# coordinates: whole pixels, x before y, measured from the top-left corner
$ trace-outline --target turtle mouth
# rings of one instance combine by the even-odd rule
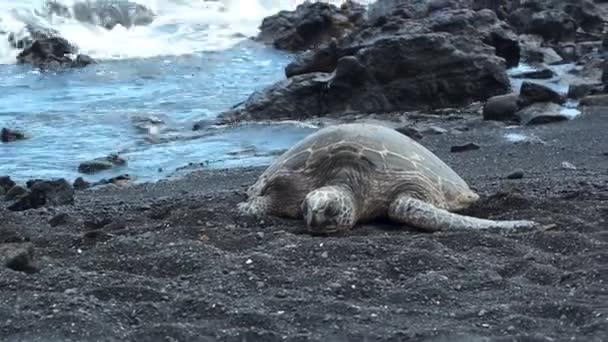
[[[307,230],[313,235],[330,235],[335,234],[340,232],[342,230],[336,225],[309,225],[308,227],[307,225]]]

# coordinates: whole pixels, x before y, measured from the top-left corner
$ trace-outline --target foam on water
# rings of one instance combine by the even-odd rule
[[[45,0],[1,0],[0,5],[0,31],[11,32],[20,32],[26,24],[33,22],[55,29],[66,39],[79,47],[80,51],[98,59],[144,58],[167,55],[180,55],[196,52],[226,49],[242,40],[244,36],[254,36],[263,18],[285,9],[292,9],[305,0],[227,0],[215,1],[193,0],[130,0],[145,6],[154,11],[157,16],[150,25],[133,27],[126,29],[119,24],[110,31],[100,27],[56,16],[47,18],[40,15],[44,7]],[[15,63],[16,50],[10,48],[5,39],[0,39],[0,64]],[[59,2],[70,7],[76,0],[60,0]],[[339,4],[340,0],[326,1]],[[114,2],[122,0],[100,0]]]

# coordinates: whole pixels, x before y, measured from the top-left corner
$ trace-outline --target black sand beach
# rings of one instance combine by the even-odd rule
[[[448,129],[448,133],[424,136],[421,141],[461,175],[482,197],[468,214],[499,219],[531,219],[547,224],[541,231],[449,231],[426,233],[386,223],[367,224],[339,236],[312,236],[303,232],[303,222],[271,218],[258,222],[238,216],[235,204],[244,199],[244,192],[263,168],[194,172],[182,178],[126,187],[100,187],[77,192],[74,205],[13,212],[6,209],[8,202],[0,202],[0,244],[17,248],[32,246],[34,269],[16,270],[0,266],[0,341],[589,341],[608,340],[608,108],[597,107],[572,121],[517,128],[535,140],[515,143],[504,140],[504,124],[473,119],[431,119],[434,125]],[[450,146],[476,143],[480,149],[451,153]],[[510,180],[506,176],[520,168],[524,178]],[[576,169],[564,167],[563,162],[571,163]]]

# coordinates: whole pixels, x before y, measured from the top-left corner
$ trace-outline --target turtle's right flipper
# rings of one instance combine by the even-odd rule
[[[453,213],[443,209],[440,209],[428,203],[404,195],[399,197],[391,203],[388,214],[391,220],[417,228],[429,231],[434,231],[456,229],[519,229],[534,228],[540,225],[536,222],[523,220],[505,221],[500,221],[476,218]]]

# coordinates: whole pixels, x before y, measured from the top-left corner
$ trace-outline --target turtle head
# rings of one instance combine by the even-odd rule
[[[456,211],[461,210],[468,208],[473,204],[478,201],[479,195],[472,191],[468,189],[461,189],[460,191],[454,192],[448,200],[450,204],[451,209]]]
[[[355,209],[355,202],[351,191],[339,186],[326,186],[310,192],[303,201],[302,207],[302,211],[307,227],[311,232],[328,234],[349,229],[353,227],[356,222]]]

